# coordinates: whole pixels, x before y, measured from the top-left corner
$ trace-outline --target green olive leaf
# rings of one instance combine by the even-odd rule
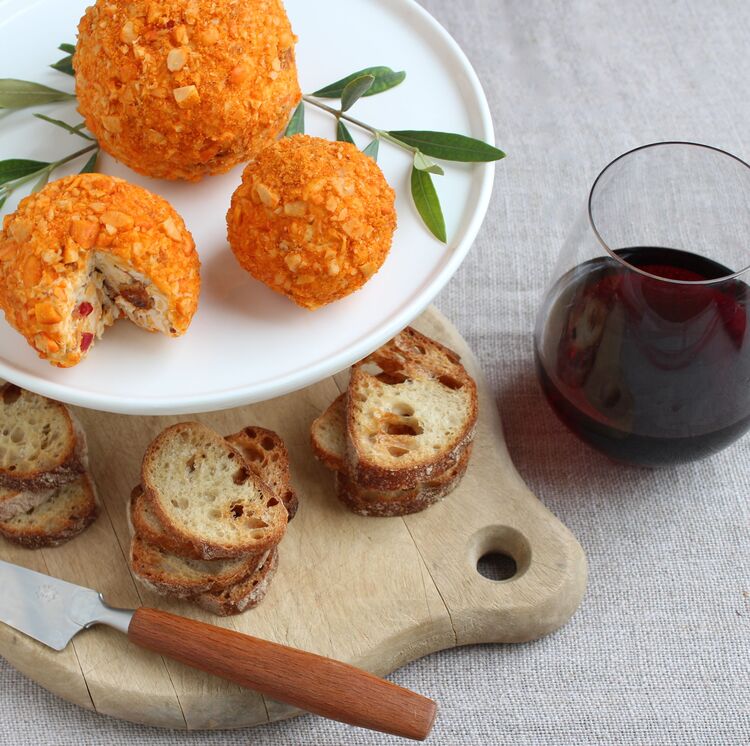
[[[10,193],[4,192],[0,192],[0,208],[1,210],[10,195]]]
[[[59,50],[67,53],[71,55],[75,54],[75,45],[67,43],[63,43],[58,46]]]
[[[341,98],[341,111],[348,111],[361,97],[367,93],[374,83],[375,79],[374,75],[363,75],[347,84],[342,93]]]
[[[98,157],[100,152],[97,148],[93,153],[80,171],[79,174],[91,173],[96,171]]]
[[[72,63],[73,55],[69,55],[50,65],[50,67],[62,73],[72,76],[74,76],[74,72]]]
[[[290,137],[297,134],[304,134],[305,130],[305,111],[304,102],[300,102],[300,103],[295,110],[284,133],[284,137]]]
[[[90,141],[94,141],[94,138],[81,131],[81,129],[85,126],[85,122],[75,126],[70,125],[61,120],[55,119],[39,113],[35,113],[34,116],[39,119],[65,130],[71,134],[73,134]]]
[[[397,72],[388,67],[378,66],[363,69],[350,75],[315,92],[311,95],[321,98],[337,99],[341,97],[347,85],[358,78],[365,76],[374,76],[374,82],[364,96],[373,96],[391,89],[397,86],[405,80],[407,74],[403,71]]]
[[[342,142],[346,142],[352,144],[356,144],[350,132],[346,126],[343,121],[339,120],[337,126],[337,140]]]
[[[0,184],[5,184],[37,173],[49,167],[51,163],[22,159],[9,159],[0,162]]]
[[[39,192],[43,187],[47,185],[50,177],[50,172],[48,169],[43,171],[37,182],[34,185],[31,191],[32,194]]]
[[[414,203],[424,223],[434,236],[443,243],[447,242],[445,222],[440,202],[431,177],[429,173],[413,167],[411,177],[411,191]]]
[[[377,163],[378,159],[379,149],[379,138],[374,138],[371,142],[363,151],[364,154],[371,158]]]
[[[436,163],[424,155],[421,151],[417,151],[414,156],[414,167],[419,170],[438,175],[444,175],[444,170]]]
[[[462,135],[450,133],[426,131],[391,131],[390,135],[406,145],[417,148],[426,155],[444,160],[462,162],[483,162],[496,161],[505,157],[505,153],[487,143]]]
[[[0,108],[18,109],[55,102],[75,99],[74,95],[38,84],[33,82],[13,79],[0,79]]]

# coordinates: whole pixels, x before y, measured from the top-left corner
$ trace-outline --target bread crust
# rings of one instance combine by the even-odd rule
[[[207,567],[212,561],[200,561],[204,567],[196,570],[195,574],[191,576],[170,572],[159,565],[166,551],[151,544],[137,534],[131,539],[130,558],[130,565],[134,574],[144,585],[162,595],[169,595],[185,598],[204,592],[220,592],[226,588],[253,573],[262,565],[266,558],[265,554],[258,556],[249,556],[243,561],[229,561],[213,560],[216,565],[215,569]]]
[[[346,420],[347,434],[348,473],[358,485],[378,490],[405,489],[433,479],[456,464],[466,447],[473,441],[478,417],[478,396],[475,382],[460,363],[460,357],[450,349],[408,327],[392,340],[353,367],[348,392]],[[390,467],[378,463],[364,453],[359,439],[356,394],[366,384],[382,386],[387,385],[365,369],[368,364],[374,364],[383,370],[382,376],[398,376],[408,380],[448,381],[448,388],[459,387],[468,393],[468,407],[462,430],[436,455],[423,458],[410,466]],[[392,436],[395,444],[403,436]]]
[[[364,489],[356,484],[345,472],[337,472],[335,477],[336,493],[339,500],[355,514],[365,517],[398,517],[418,513],[432,506],[447,496],[458,487],[466,472],[470,458],[471,446],[469,446],[457,464],[431,482],[411,489],[380,493],[376,490]]]
[[[278,567],[279,557],[278,549],[274,548],[270,552],[264,564],[246,578],[221,592],[206,593],[195,596],[192,600],[200,607],[218,616],[226,616],[237,615],[257,606],[265,597]]]
[[[58,546],[76,537],[95,521],[99,513],[99,503],[94,483],[88,474],[79,475],[80,492],[67,514],[54,519],[53,522],[43,525],[21,526],[17,519],[0,522],[0,534],[10,541],[30,549],[34,549]],[[65,484],[61,489],[70,486]],[[57,493],[50,499],[54,499]]]
[[[137,485],[131,492],[128,508],[128,514],[133,532],[139,535],[149,543],[174,554],[191,559],[202,559],[199,553],[191,543],[183,541],[178,537],[164,529],[162,525],[150,507],[150,501],[146,498],[142,485]]]
[[[165,509],[153,478],[152,469],[158,452],[168,439],[184,432],[189,434],[199,430],[202,437],[221,442],[222,446],[235,454],[238,463],[244,464],[244,459],[241,453],[211,429],[197,423],[178,423],[165,430],[151,443],[144,456],[141,474],[141,483],[150,507],[166,531],[174,536],[177,541],[191,545],[199,558],[204,560],[234,558],[249,554],[257,555],[277,545],[283,536],[288,521],[287,514],[282,501],[275,496],[267,485],[250,470],[249,478],[262,496],[262,501],[276,518],[275,524],[265,526],[262,538],[253,537],[248,530],[248,540],[244,542],[224,543],[191,532],[174,520]]]
[[[65,452],[58,460],[58,464],[50,469],[35,468],[26,472],[0,467],[0,489],[16,492],[39,492],[53,490],[77,478],[86,471],[87,451],[85,435],[68,408],[63,404],[50,399],[45,399],[47,406],[56,410],[65,419],[67,435]],[[39,396],[23,390],[13,384],[7,383],[0,387],[0,411],[4,417],[12,417],[12,404],[8,405],[2,404],[18,394],[17,402],[21,397]]]

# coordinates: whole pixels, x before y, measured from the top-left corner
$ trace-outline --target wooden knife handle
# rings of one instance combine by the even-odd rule
[[[423,740],[428,736],[436,717],[436,704],[431,700],[352,666],[307,652],[157,610],[142,607],[135,612],[128,630],[129,639],[140,646],[267,695],[272,698],[334,720],[407,738]]]

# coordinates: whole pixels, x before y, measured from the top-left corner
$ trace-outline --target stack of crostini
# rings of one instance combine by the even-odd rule
[[[220,616],[238,614],[257,605],[265,596],[278,564],[278,546],[298,505],[291,483],[287,448],[276,433],[259,427],[249,427],[225,438],[204,425],[197,423],[182,423],[167,429],[152,442],[144,456],[140,484],[132,491],[129,512],[132,536],[130,559],[133,573],[146,587],[160,594],[188,600]]]
[[[0,535],[13,542],[29,548],[57,546],[77,536],[95,520],[100,510],[93,480],[88,472],[87,444],[84,432],[68,408],[62,404],[6,383],[0,387]]]
[[[338,397],[312,424],[311,439],[314,452],[324,465],[335,472],[337,497],[352,511],[363,516],[388,517],[402,516],[422,511],[442,499],[457,487],[466,471],[470,458],[478,413],[477,385],[463,367],[456,353],[411,328],[407,328],[388,343],[353,367],[347,392]]]

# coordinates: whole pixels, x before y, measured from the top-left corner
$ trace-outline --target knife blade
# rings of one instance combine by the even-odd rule
[[[123,632],[135,644],[310,712],[353,725],[423,741],[432,729],[437,708],[433,701],[347,664],[314,654],[158,610],[146,608],[131,610],[110,607],[98,592],[0,560],[0,621],[60,652],[79,632],[97,624],[104,624]]]
[[[109,607],[98,592],[0,560],[0,587],[4,588],[0,606],[0,621],[57,651],[63,650],[77,633],[95,624],[108,624],[126,633],[133,612]]]

